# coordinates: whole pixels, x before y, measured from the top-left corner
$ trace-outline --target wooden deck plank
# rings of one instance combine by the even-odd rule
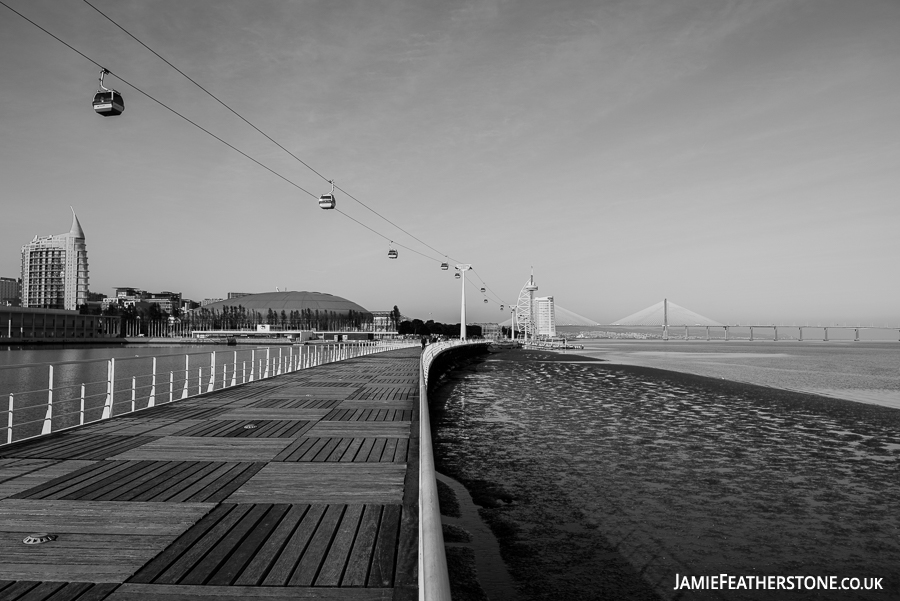
[[[191,568],[178,583],[186,585],[199,585],[204,584],[212,578],[217,569],[232,553],[244,537],[253,530],[272,505],[257,504],[250,507],[234,527],[229,530],[192,569]],[[226,582],[219,582],[216,584],[229,584]]]
[[[375,442],[369,455],[366,460],[367,462],[372,463],[380,462],[381,456],[386,443],[388,439],[382,438],[378,438]]]
[[[365,439],[360,437],[356,437],[351,439],[351,443],[343,454],[340,459],[341,462],[352,462],[357,454]]]
[[[127,583],[120,586],[108,597],[108,601],[244,601],[248,599],[289,600],[346,601],[392,601],[392,589],[374,588],[360,588],[356,589],[315,587],[311,588],[289,587],[209,586],[185,586],[181,585],[167,586]]]
[[[358,587],[365,586],[374,550],[377,533],[383,506],[379,505],[367,504],[365,508],[357,534],[348,560],[347,567],[341,585],[347,587]]]
[[[16,600],[17,601],[44,601],[66,585],[64,582],[41,582],[27,593]]]
[[[322,448],[315,456],[311,461],[318,462],[324,462],[327,458],[341,442],[342,438],[330,438]]]
[[[122,460],[221,461],[269,461],[290,444],[291,439],[256,439],[181,437],[173,436],[156,439],[138,448],[116,455],[114,459]]]
[[[160,474],[172,468],[174,463],[158,463],[150,461],[138,461],[134,462],[127,462],[128,466],[114,475],[96,483],[91,486],[80,489],[69,494],[58,498],[74,499],[88,501],[97,500],[111,492],[118,491],[127,491],[134,487],[138,487],[149,479],[157,478]],[[118,496],[117,492],[112,496]]]
[[[329,409],[292,409],[270,408],[245,407],[232,410],[215,417],[214,420],[228,420],[230,421],[241,420],[319,420],[329,413]]]
[[[233,584],[239,586],[257,586],[262,584],[262,580],[279,555],[297,526],[309,508],[309,505],[288,505],[288,510],[264,544],[254,555],[238,578]],[[285,578],[285,582],[288,577],[289,573]]]
[[[395,453],[397,448],[397,444],[399,439],[395,439],[386,439],[383,451],[379,460],[382,462],[393,462]]]
[[[110,477],[119,472],[128,469],[129,465],[124,462],[102,461],[100,462],[92,462],[88,465],[72,473],[58,477],[42,485],[21,492],[13,496],[13,498],[56,498]]]
[[[16,496],[29,490],[37,488],[60,478],[90,467],[96,463],[95,461],[75,460],[68,461],[62,460],[27,460],[40,462],[44,467],[25,472],[18,475],[12,475],[7,479],[0,483],[0,499]],[[8,476],[11,472],[6,472]]]
[[[161,497],[158,501],[175,502],[183,502],[189,500],[215,482],[230,470],[240,464],[237,462],[210,462],[208,465],[208,471],[196,474],[194,480],[188,483],[188,486],[179,490],[175,489],[171,491],[173,494],[167,497]],[[194,499],[201,502],[201,499]]]
[[[183,551],[181,555],[171,562],[168,567],[152,580],[156,584],[178,584],[211,549],[235,526],[252,507],[252,505],[229,506],[229,511],[224,515],[201,537]],[[136,578],[134,581],[138,582],[143,581]],[[136,576],[140,576],[139,572]]]
[[[344,513],[337,531],[332,541],[315,581],[315,586],[339,586],[348,559],[350,554],[364,506],[360,505],[348,505]]]
[[[227,498],[228,502],[241,503],[271,502],[276,503],[399,503],[402,499],[405,465],[396,463],[344,463],[340,462],[314,463],[293,462],[289,463],[269,463]]]
[[[205,584],[211,585],[232,585],[244,569],[255,556],[262,545],[266,542],[270,535],[291,507],[285,504],[277,504],[270,507],[262,519],[255,526],[247,537],[239,543],[238,547]]]
[[[151,583],[168,569],[188,550],[203,537],[234,509],[234,505],[218,505],[194,526],[185,532],[161,553],[135,573],[128,581],[136,583]]]
[[[279,557],[265,578],[263,584],[265,586],[283,586],[287,585],[301,557],[308,545],[326,511],[326,506],[320,504],[310,506],[288,541]]]
[[[204,462],[179,462],[175,465],[172,465],[160,472],[155,473],[155,477],[128,491],[126,499],[130,501],[155,501],[158,495],[165,495],[174,488],[178,489],[181,482],[191,478],[197,473],[203,470],[208,464]]]
[[[343,437],[347,436],[358,437],[388,438],[409,437],[409,422],[373,422],[369,421],[363,422],[320,421],[304,434],[309,437]]]
[[[345,509],[344,505],[328,505],[324,515],[311,539],[307,548],[288,582],[289,586],[311,586],[322,564],[328,545],[333,538]]]
[[[369,586],[381,586],[388,587],[393,585],[393,579],[394,563],[396,554],[400,520],[400,505],[389,505],[384,508],[381,525],[377,537],[372,564],[367,584]]]

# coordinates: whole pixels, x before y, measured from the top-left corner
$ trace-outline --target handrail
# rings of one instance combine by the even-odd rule
[[[6,366],[0,369],[46,368],[48,387],[35,390],[3,391],[0,399],[8,398],[6,425],[0,425],[0,446],[57,432],[187,398],[323,364],[415,345],[407,342],[355,341],[295,346],[257,347],[229,350],[87,360],[65,361],[53,363]],[[95,364],[98,371],[106,367],[106,378],[90,382],[56,382],[53,368],[73,364]],[[128,373],[123,377],[116,377],[117,365],[127,361],[149,361],[152,366],[151,371]],[[157,358],[180,357],[184,358],[184,369],[157,370]],[[234,353],[234,362],[216,362],[217,353]],[[208,356],[209,360],[198,367],[191,364],[191,358],[199,355]],[[238,362],[238,352],[250,353],[250,357]],[[94,419],[86,419],[87,412],[100,416]],[[14,429],[20,436],[14,437]]]
[[[427,393],[429,371],[431,364],[437,355],[452,348],[467,345],[485,344],[484,341],[462,341],[456,340],[431,344],[424,349],[420,357],[419,468],[419,487],[418,496],[419,506],[418,585],[420,601],[451,601],[450,587],[437,491]]]

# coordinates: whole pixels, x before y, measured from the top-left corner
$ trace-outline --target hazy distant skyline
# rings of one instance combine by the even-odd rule
[[[512,304],[533,266],[540,295],[553,295],[558,305],[605,324],[666,299],[720,322],[898,323],[900,182],[900,4],[894,0],[704,0],[404,2],[382,1],[231,1],[187,3],[170,0],[90,1],[324,175],[419,238],[455,259],[471,263],[503,302]],[[330,292],[377,311],[397,305],[406,316],[457,322],[460,283],[439,267],[440,256],[395,230],[338,191],[338,208],[380,232],[437,259],[428,260],[401,248],[398,261],[387,260],[388,242],[304,194],[111,77],[106,83],[125,95],[123,116],[103,119],[90,109],[98,74],[95,66],[0,5],[0,133],[0,277],[20,277],[20,248],[34,237],[69,231],[72,204],[86,232],[92,291],[110,294],[114,286],[180,291],[188,298],[225,297],[228,291],[259,292],[282,289]],[[128,80],[309,191],[323,193],[327,184],[232,115],[81,1],[4,0],[11,6]],[[468,291],[470,321],[504,321],[495,301],[484,305],[476,282]]]

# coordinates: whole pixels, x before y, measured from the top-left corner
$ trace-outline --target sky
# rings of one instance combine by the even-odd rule
[[[125,114],[104,119],[91,108],[98,67],[0,5],[0,277],[20,277],[20,248],[35,236],[68,232],[73,206],[86,233],[92,291],[112,294],[117,286],[176,291],[191,299],[222,298],[229,292],[305,290],[333,293],[376,311],[398,306],[405,316],[458,323],[461,291],[451,265],[470,262],[467,321],[503,321],[532,269],[541,295],[552,295],[559,306],[606,324],[666,299],[719,322],[900,324],[900,234],[900,3],[895,0],[704,0],[256,1],[90,0],[94,5],[324,177],[319,176],[224,108],[81,0],[2,0],[112,72],[105,83],[125,96]],[[135,90],[135,86],[281,175],[276,176]],[[331,190],[325,179],[336,180],[338,212],[318,209],[316,196]],[[353,200],[349,194],[427,244],[428,248]],[[400,245],[398,260],[387,259],[391,240]]]

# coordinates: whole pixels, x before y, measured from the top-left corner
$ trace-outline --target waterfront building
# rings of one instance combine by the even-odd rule
[[[535,312],[536,332],[539,337],[556,337],[556,325],[554,299],[555,298],[551,296],[535,298]]]
[[[501,327],[499,323],[477,322],[467,324],[467,328],[470,326],[477,326],[481,328],[481,334],[484,339],[497,339],[501,337]]]
[[[14,278],[0,277],[0,305],[9,306],[19,306],[21,297],[21,280]]]
[[[200,306],[203,307],[210,305],[214,303],[218,303],[226,299],[216,298],[205,298],[207,299],[203,299],[200,303]]]
[[[228,292],[227,295],[227,299],[225,300],[230,300],[239,298],[253,294],[254,293],[236,292]]]
[[[116,296],[110,297],[106,297],[102,299],[102,305],[103,309],[107,309],[111,305],[116,305],[122,308],[137,306],[139,303],[152,304],[157,304],[162,311],[171,315],[175,309],[181,310],[182,306],[182,294],[174,292],[166,291],[155,293],[149,292],[139,289],[128,287],[116,287]]]
[[[76,311],[53,309],[10,307],[0,307],[0,337],[5,343],[20,342],[61,342],[66,340],[83,339],[112,338],[118,336],[121,322],[119,317],[80,314]]]
[[[393,323],[393,310],[379,310],[371,312],[373,320],[373,332],[396,332],[398,324],[405,321],[413,321],[410,317],[405,316],[401,314],[399,321],[397,324]]]
[[[372,313],[355,302],[326,293],[303,291],[287,291],[253,294],[231,300],[222,300],[204,305],[200,308],[189,312],[186,317],[193,329],[256,330],[258,325],[269,325],[271,330],[305,330],[345,332],[352,331],[372,331]]]
[[[84,232],[73,208],[72,211],[73,219],[69,233],[42,237],[36,236],[31,242],[22,247],[22,265],[21,304],[24,307],[74,310],[88,301],[88,280],[89,276],[87,252]]]

